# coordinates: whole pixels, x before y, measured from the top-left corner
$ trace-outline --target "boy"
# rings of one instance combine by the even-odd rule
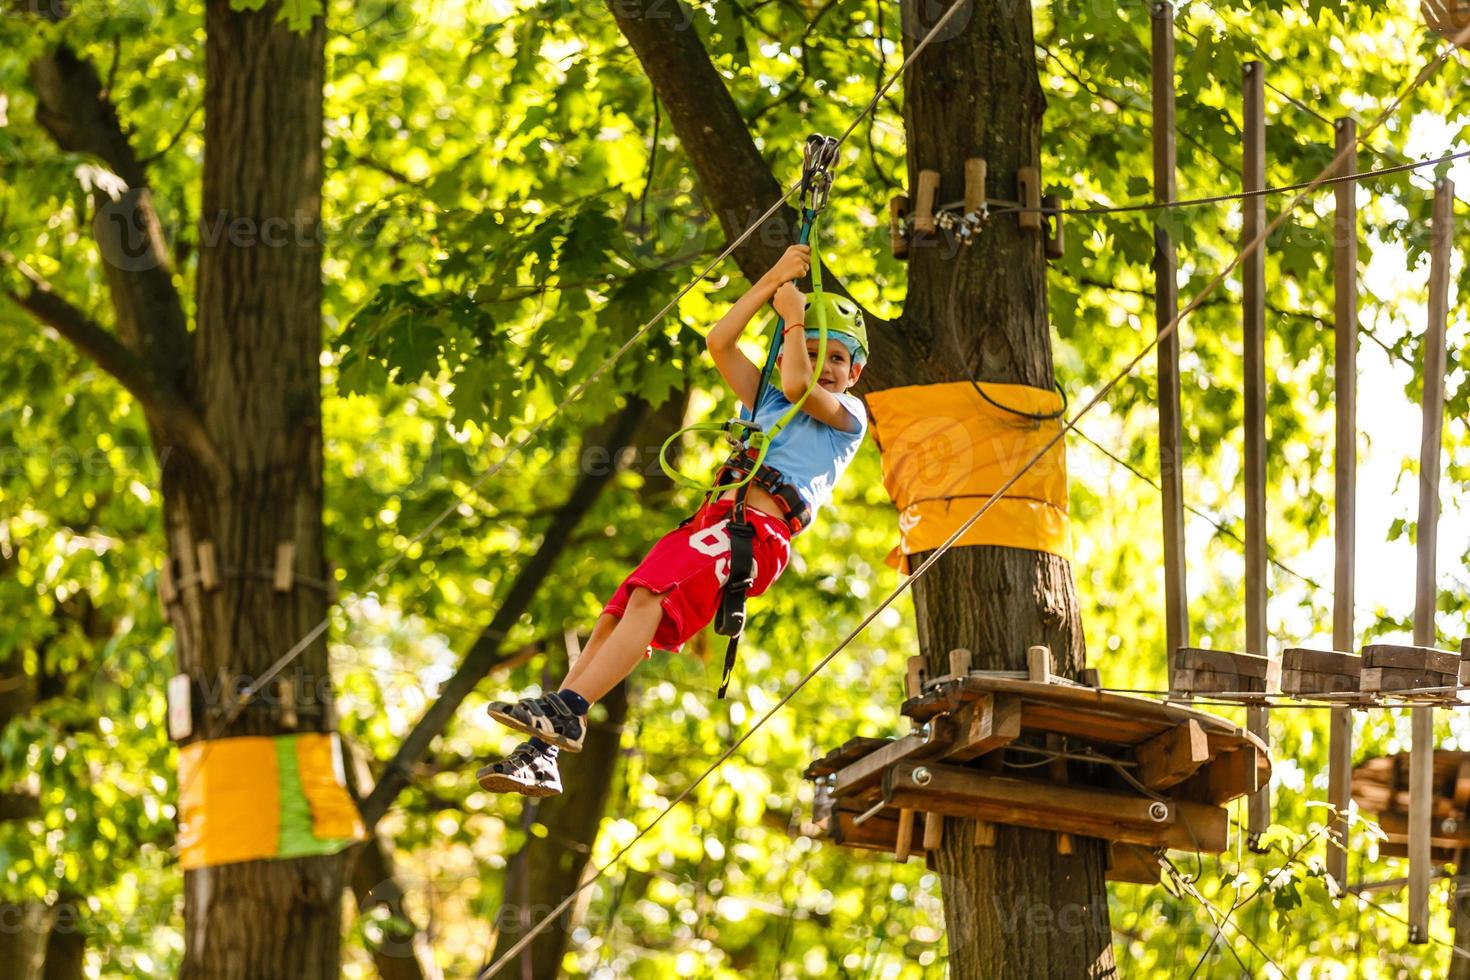
[[[660,539],[608,601],[585,648],[557,692],[513,702],[491,702],[489,714],[509,727],[533,735],[503,760],[483,767],[476,776],[484,789],[542,797],[558,794],[562,789],[556,762],[559,749],[581,751],[586,730],[588,708],[624,679],[655,647],[674,652],[714,618],[729,569],[729,538],[725,531],[736,492],[733,488],[701,506],[692,518]],[[847,390],[858,381],[867,357],[867,337],[860,310],[847,299],[824,294],[828,331],[825,363],[818,368],[818,381],[793,419],[773,438],[765,461],[778,479],[773,485],[785,505],[753,480],[748,485],[745,514],[754,527],[754,581],[747,595],[759,596],[781,575],[789,560],[789,541],[825,503],[865,436],[867,421],[864,405]],[[720,373],[747,409],[755,410],[762,371],[735,344],[754,314],[768,301],[785,321],[779,389],[768,384],[760,399],[756,419],[767,431],[809,387],[819,336],[810,302],[792,282],[809,271],[810,248],[796,244],[734,304],[709,333],[706,345]],[[797,329],[805,329],[806,345],[796,343]]]

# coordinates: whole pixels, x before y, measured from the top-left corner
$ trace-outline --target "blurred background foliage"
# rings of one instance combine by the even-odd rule
[[[333,651],[344,735],[366,759],[386,760],[490,616],[584,465],[580,435],[635,391],[654,403],[691,393],[691,417],[721,417],[735,406],[702,352],[701,335],[748,283],[724,264],[491,481],[475,482],[725,246],[720,226],[607,7],[597,3],[333,1],[327,11],[324,381],[329,552],[357,606],[334,620]],[[162,550],[156,460],[138,410],[108,378],[13,306],[0,303],[0,676],[0,792],[0,899],[10,908],[76,907],[91,976],[169,975],[180,957],[182,894],[174,847],[175,755],[166,737],[163,688],[173,662],[154,587]],[[799,775],[809,760],[852,735],[897,733],[903,659],[914,649],[910,604],[905,596],[591,890],[564,966],[573,976],[938,976],[946,959],[939,882],[922,867],[848,852],[799,834],[812,794]],[[79,6],[55,27],[9,12],[0,21],[0,247],[36,267],[104,324],[111,320],[85,196],[108,179],[93,160],[58,151],[35,123],[26,63],[57,36],[97,62],[136,148],[150,164],[181,293],[191,304],[203,145],[201,5],[134,2]],[[1271,975],[1441,976],[1449,959],[1443,885],[1436,893],[1435,944],[1407,946],[1399,892],[1374,893],[1382,908],[1328,897],[1321,871],[1326,714],[1286,709],[1271,716],[1278,761],[1273,853],[1180,862],[1221,911],[1248,895],[1221,939],[1197,902],[1158,887],[1112,886],[1111,911],[1123,975]],[[386,821],[415,911],[448,975],[466,975],[487,958],[507,855],[525,838],[520,800],[479,791],[475,763],[515,744],[480,713],[485,697],[532,689],[560,671],[564,632],[589,629],[602,601],[657,536],[698,502],[687,493],[656,509],[636,495],[657,448],[645,445],[596,504],[511,640],[548,651],[479,689]],[[719,665],[706,636],[688,657],[655,657],[635,674],[619,772],[594,859],[605,862],[893,587],[894,518],[870,440],[777,590],[759,599],[731,700],[713,700]],[[1335,118],[1373,119],[1436,52],[1437,41],[1399,3],[1183,3],[1178,30],[1179,196],[1221,194],[1239,187],[1241,64],[1267,64],[1270,184],[1310,180],[1330,160]],[[1362,523],[1357,621],[1360,637],[1403,636],[1410,622],[1402,580],[1412,561],[1430,170],[1362,182]],[[1272,643],[1297,644],[1330,635],[1332,377],[1331,193],[1317,193],[1269,243]],[[1083,424],[1070,449],[1075,567],[1091,663],[1113,687],[1164,687],[1161,567],[1152,357]],[[904,53],[894,4],[715,0],[663,9],[697,29],[779,180],[793,180],[808,132],[841,132]],[[1149,4],[1059,1],[1035,6],[1038,67],[1047,96],[1044,182],[1073,207],[1150,198]],[[1243,640],[1239,285],[1232,282],[1182,325],[1192,623],[1199,645],[1238,648]],[[1059,380],[1079,405],[1152,336],[1151,214],[1069,217],[1069,254],[1048,273]],[[907,181],[899,85],[847,142],[823,233],[824,261],[879,315],[902,311],[905,268],[887,250],[886,200]],[[1457,257],[1452,294],[1439,634],[1451,646],[1467,629],[1467,263]],[[1359,149],[1362,168],[1387,166],[1464,147],[1463,65],[1454,58]],[[1230,203],[1169,212],[1186,300],[1235,254],[1241,211]],[[390,926],[348,904],[345,975],[366,976]],[[1407,746],[1407,716],[1377,710],[1356,716],[1359,757]],[[1377,859],[1371,828],[1355,823],[1353,877],[1392,877],[1402,865]],[[424,543],[405,547],[416,531],[462,496],[453,517]],[[1463,717],[1439,713],[1447,747],[1470,738]],[[371,571],[402,550],[390,584],[371,589]],[[698,473],[716,458],[694,449],[683,466]]]

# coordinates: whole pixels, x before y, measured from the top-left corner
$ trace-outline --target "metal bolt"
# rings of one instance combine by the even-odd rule
[[[1156,801],[1151,803],[1148,809],[1148,816],[1155,822],[1163,822],[1169,818],[1169,808],[1167,804],[1161,801]]]
[[[917,767],[912,772],[911,777],[914,783],[919,786],[926,786],[932,781],[932,772],[926,767]]]

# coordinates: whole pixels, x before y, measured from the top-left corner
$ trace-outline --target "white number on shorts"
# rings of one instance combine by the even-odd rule
[[[691,536],[689,542],[694,549],[707,556],[718,556],[727,553],[730,549],[730,539],[725,529],[728,523],[728,519],[724,519]]]

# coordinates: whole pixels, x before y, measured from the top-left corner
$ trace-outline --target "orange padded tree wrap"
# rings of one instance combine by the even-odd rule
[[[874,424],[875,436],[880,447],[885,487],[899,511],[900,544],[888,555],[888,564],[908,574],[910,554],[936,549],[1060,430],[1063,421],[1027,419],[987,402],[968,381],[893,388],[865,396]],[[1051,553],[1070,560],[1072,554],[1069,525],[1065,442],[1057,441],[955,544],[961,546],[1005,546]],[[1002,405],[1031,414],[1056,413],[1062,406],[1058,393],[1016,384],[980,383],[985,394]]]

